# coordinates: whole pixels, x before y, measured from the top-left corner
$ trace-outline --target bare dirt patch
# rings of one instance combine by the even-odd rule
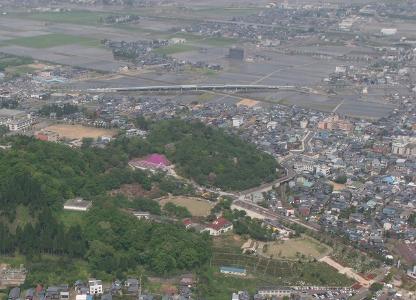
[[[341,184],[331,181],[330,182],[330,183],[333,187],[334,191],[340,191],[344,190],[346,186],[344,185],[346,184]]]
[[[114,136],[117,132],[116,130],[105,129],[101,128],[88,127],[81,125],[55,124],[44,129],[58,133],[60,137],[63,137],[69,139],[73,139],[92,138],[96,139],[103,136],[110,136],[110,137]]]
[[[159,201],[162,206],[169,202],[173,203],[176,205],[178,205],[186,207],[193,216],[201,217],[208,216],[214,204],[202,199],[195,197],[173,196],[169,196],[171,197],[164,197],[159,199]]]
[[[156,188],[152,188],[152,190],[150,191],[143,189],[143,187],[139,184],[123,184],[120,188],[109,191],[108,194],[112,196],[115,196],[120,194],[125,196],[129,199],[132,199],[140,197],[147,197],[152,198],[158,194],[159,192],[160,191]]]
[[[244,99],[243,99],[237,103],[237,106],[245,106],[251,108],[259,104],[259,101],[254,100],[246,98]]]

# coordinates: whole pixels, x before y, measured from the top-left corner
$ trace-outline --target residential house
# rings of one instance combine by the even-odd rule
[[[229,231],[233,230],[233,224],[229,221],[226,219],[222,217],[220,217],[207,226],[201,231],[208,232],[209,232],[209,234],[214,236],[218,236]]]
[[[103,294],[103,287],[102,282],[101,280],[91,279],[88,282],[90,293],[92,295]]]

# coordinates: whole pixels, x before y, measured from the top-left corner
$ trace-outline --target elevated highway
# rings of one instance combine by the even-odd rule
[[[289,86],[290,85],[283,86],[269,85],[247,84],[201,84],[199,85],[170,85],[148,86],[120,87],[96,88],[92,88],[87,90],[87,92],[94,93],[126,92],[138,91],[139,92],[152,92],[175,91],[183,92],[188,91],[262,91],[271,90],[290,91],[294,91],[304,93],[310,93],[317,94],[318,92],[312,89],[307,87]]]

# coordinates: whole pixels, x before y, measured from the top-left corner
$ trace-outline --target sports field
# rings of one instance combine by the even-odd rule
[[[308,258],[312,257],[315,258],[319,258],[325,255],[331,251],[329,247],[309,237],[303,236],[303,237],[291,239],[284,241],[276,241],[265,243],[266,246],[258,250],[265,256],[277,258],[288,259],[297,259],[303,257]]]
[[[165,197],[160,199],[159,201],[162,206],[169,202],[173,203],[176,205],[178,205],[186,207],[192,215],[193,216],[199,216],[201,217],[209,215],[211,210],[214,205],[211,203],[205,200],[203,200],[199,198],[193,197],[176,196],[172,196],[170,197]]]
[[[88,127],[80,125],[56,124],[45,128],[45,130],[54,132],[59,134],[59,136],[69,139],[73,139],[92,138],[96,139],[96,138],[104,136],[108,136],[113,137],[117,132],[114,130],[100,128]]]

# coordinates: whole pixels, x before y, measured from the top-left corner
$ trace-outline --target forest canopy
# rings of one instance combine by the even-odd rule
[[[219,129],[207,126],[199,122],[187,122],[175,119],[158,122],[152,126],[148,140],[151,145],[167,155],[170,160],[175,164],[178,171],[186,177],[191,178],[201,185],[218,187],[228,190],[242,190],[257,186],[264,182],[270,182],[277,178],[277,172],[278,164],[273,157],[259,150],[253,145],[245,142],[236,136],[230,135]]]
[[[163,210],[152,199],[131,200],[126,207],[124,202],[108,196],[108,192],[119,188],[124,184],[138,184],[146,191],[157,190],[156,197],[168,194],[179,195],[191,195],[194,189],[190,184],[165,174],[132,169],[127,165],[130,159],[154,153],[163,153],[175,164],[178,173],[203,185],[219,187],[226,189],[238,190],[252,187],[277,177],[277,164],[273,157],[263,153],[236,137],[198,122],[187,122],[179,120],[169,120],[151,124],[147,127],[149,131],[147,139],[120,137],[110,143],[104,149],[90,145],[76,149],[57,143],[44,142],[25,136],[4,137],[1,142],[12,146],[0,151],[0,241],[0,254],[12,255],[19,252],[30,259],[45,254],[80,260],[88,265],[89,272],[94,275],[109,276],[124,274],[132,268],[142,267],[157,275],[196,268],[206,263],[211,255],[211,240],[200,233],[186,231],[182,225],[173,223],[153,223],[138,220],[128,213],[126,209],[140,209],[173,219],[192,216],[186,208],[172,204],[165,206]],[[60,218],[64,201],[78,196],[92,200],[93,208],[83,216],[84,222],[66,225]],[[21,211],[28,213],[22,218]]]

